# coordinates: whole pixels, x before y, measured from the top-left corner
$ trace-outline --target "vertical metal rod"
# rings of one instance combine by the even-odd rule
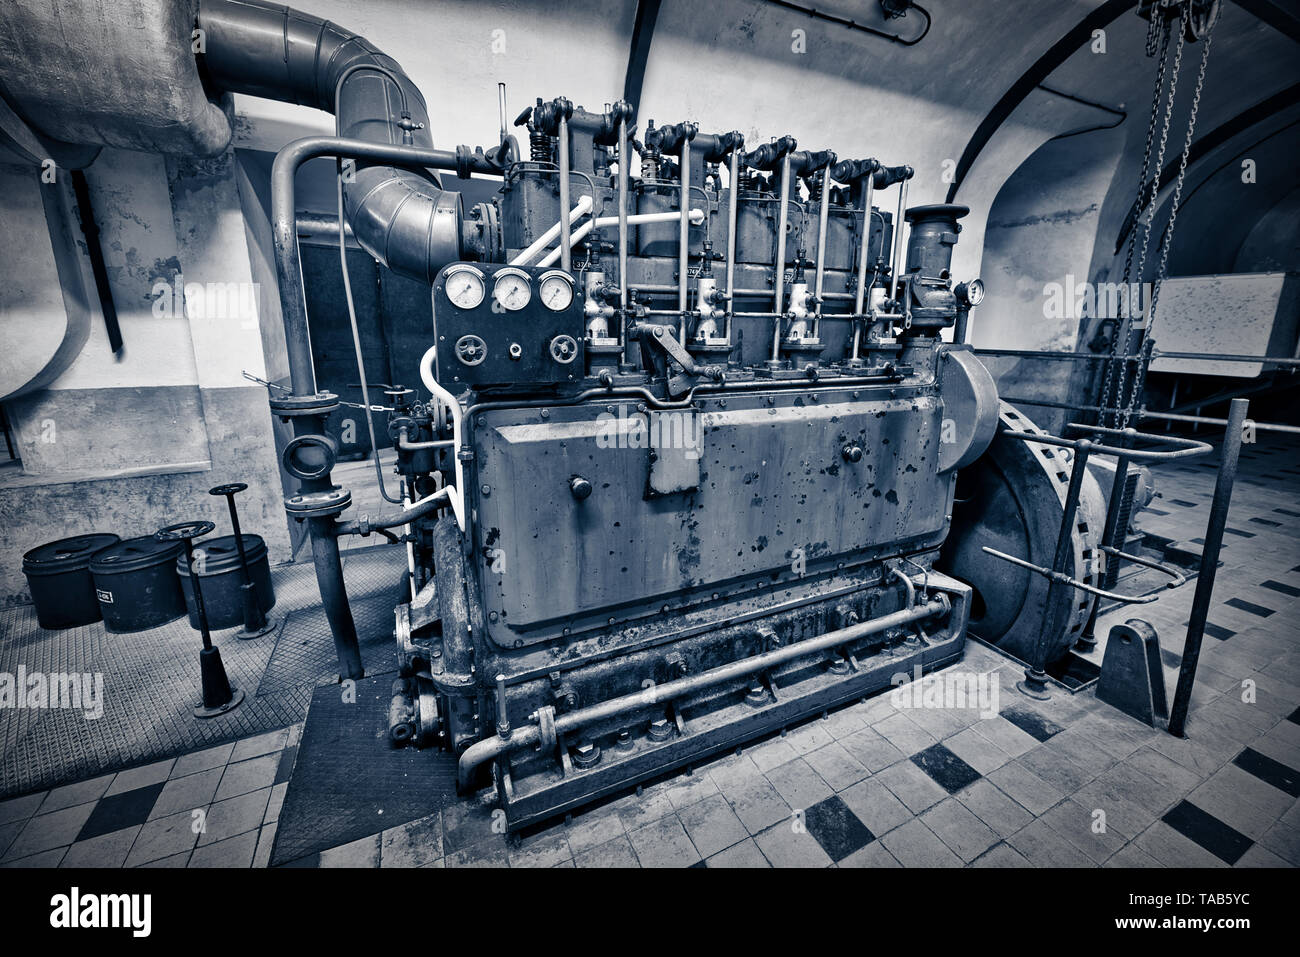
[[[782,159],[779,180],[779,211],[777,229],[777,244],[773,268],[774,272],[774,291],[773,310],[775,314],[775,324],[771,357],[773,361],[779,361],[782,323],[782,316],[784,309],[784,271],[789,205],[789,189],[791,165],[790,153],[786,153]]]
[[[897,299],[901,279],[900,274],[902,267],[903,237],[904,219],[908,188],[908,179],[903,179],[900,184],[894,228],[893,245],[893,253],[891,269],[891,299]]]
[[[213,648],[205,605],[202,597],[199,571],[195,566],[193,554],[193,542],[191,538],[187,537],[183,539],[186,553],[186,565],[189,575],[196,613],[199,623],[204,650],[209,650]]]
[[[690,178],[690,139],[683,136],[680,149],[679,162],[680,195],[679,202],[680,215],[679,230],[679,256],[678,309],[680,314],[679,325],[679,341],[684,345],[687,339],[687,321],[689,270],[689,237],[690,221],[689,212]]]
[[[1066,567],[1072,555],[1072,540],[1078,503],[1093,443],[1085,438],[1075,441],[1069,482],[1052,566],[1053,576],[1050,582],[1044,608],[1043,621],[1035,647],[1033,660],[1025,672],[1025,677],[1016,687],[1028,696],[1040,699],[1048,699],[1046,675],[1047,638],[1051,622],[1055,620],[1055,611],[1065,590],[1071,587],[1055,576],[1065,577]]]
[[[818,234],[816,252],[816,267],[814,289],[815,302],[812,336],[816,340],[819,335],[820,320],[822,313],[822,300],[825,268],[824,264],[828,222],[831,182],[830,163],[823,169],[818,224]]]
[[[617,188],[618,223],[618,258],[620,293],[619,314],[619,340],[620,350],[625,349],[625,332],[628,303],[628,256],[629,234],[628,220],[629,144],[626,116],[619,120],[618,131],[618,165]],[[621,361],[628,361],[625,353]]]
[[[500,135],[500,142],[505,143],[508,137],[507,107],[506,102],[506,84],[503,82],[498,82],[498,88]]]
[[[1247,399],[1237,398],[1231,401],[1222,450],[1222,456],[1216,482],[1192,607],[1168,729],[1170,734],[1185,738],[1185,727],[1221,549],[1233,488],[1237,474],[1243,429],[1249,403]]]
[[[737,232],[739,197],[738,179],[739,175],[740,149],[738,146],[732,150],[729,160],[729,186],[730,192],[728,214],[726,266],[726,304],[725,337],[729,345],[732,341],[732,318],[734,310],[734,286],[736,257],[735,251]]]
[[[565,272],[571,272],[572,267],[571,246],[571,228],[567,211],[571,209],[569,198],[570,194],[570,181],[569,131],[567,118],[561,114],[558,127],[559,177],[559,198],[561,213],[560,219],[561,227],[560,237],[561,267]]]
[[[340,679],[359,679],[365,676],[355,624],[345,590],[340,552],[332,527],[336,520],[332,517],[312,517],[307,519],[311,533],[312,553],[323,607],[329,620],[338,660]]]
[[[869,254],[874,181],[874,173],[868,173],[865,179],[863,221],[857,273],[857,286],[854,313],[856,318],[865,315],[867,290],[866,285],[866,276]],[[853,334],[851,359],[855,361],[859,359],[860,344],[863,319],[855,318],[853,324]]]
[[[968,338],[968,328],[970,309],[969,305],[959,304],[952,340],[954,344],[963,344],[967,342]]]
[[[1101,542],[1122,551],[1122,544],[1115,541],[1129,465],[1128,458],[1118,457],[1111,490],[1108,500],[1106,516]],[[1100,603],[1099,598],[1094,603],[1085,627],[1076,643],[1076,647],[1085,652],[1096,646],[1095,625]],[[1137,434],[1137,429],[1127,428],[1119,442],[1121,448],[1131,448]],[[1122,561],[1117,555],[1104,552],[1106,564]],[[1106,578],[1113,583],[1113,579],[1107,574]]]
[[[508,716],[506,692],[506,676],[502,673],[498,673],[495,678],[496,688],[497,732],[500,737],[507,739],[510,735],[510,726]]]

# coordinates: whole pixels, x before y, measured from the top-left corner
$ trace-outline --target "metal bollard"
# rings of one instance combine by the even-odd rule
[[[211,495],[224,496],[227,500],[233,532],[239,556],[243,578],[241,589],[243,599],[244,627],[237,633],[237,639],[248,640],[259,637],[275,629],[277,622],[263,612],[249,566],[243,540],[234,495],[249,488],[246,483],[231,483],[217,486],[209,490]]]
[[[212,718],[230,711],[241,703],[245,695],[244,690],[232,688],[226,674],[219,650],[212,644],[208,621],[202,597],[201,582],[193,561],[193,540],[214,531],[215,525],[207,521],[194,521],[174,524],[158,530],[154,537],[161,541],[183,541],[203,643],[200,658],[202,701],[193,711],[197,718]]]

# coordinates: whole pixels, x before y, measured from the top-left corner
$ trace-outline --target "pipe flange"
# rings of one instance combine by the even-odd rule
[[[285,498],[285,507],[290,516],[299,519],[338,516],[351,505],[352,499],[350,491],[335,485],[332,489],[315,492],[304,492]]]
[[[300,480],[309,481],[326,478],[337,461],[337,444],[332,437],[322,434],[302,434],[294,437],[286,444],[281,455],[281,462],[285,470],[292,476]]]
[[[539,732],[539,751],[545,754],[553,753],[556,748],[558,740],[555,725],[555,710],[551,705],[540,707],[536,713],[536,721]]]
[[[327,415],[340,408],[339,397],[332,393],[324,391],[309,395],[295,395],[271,397],[268,402],[274,415],[286,418],[313,415]]]

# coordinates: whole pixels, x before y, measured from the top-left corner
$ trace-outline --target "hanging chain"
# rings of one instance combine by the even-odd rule
[[[1137,264],[1133,276],[1140,282],[1144,274],[1152,226],[1157,207],[1160,182],[1172,119],[1186,38],[1185,24],[1190,15],[1190,0],[1188,0],[1177,20],[1178,35],[1157,151],[1154,162],[1150,189],[1142,210],[1141,237]],[[1117,428],[1127,428],[1141,395],[1133,387],[1141,377],[1135,370],[1130,382],[1129,362],[1125,361],[1115,396],[1115,407],[1119,409]],[[1149,304],[1143,303],[1143,315],[1149,315]],[[1138,349],[1139,360],[1136,365],[1141,366],[1142,347]],[[1128,340],[1125,344],[1125,358],[1128,359]],[[1129,282],[1132,277],[1126,277],[1125,282]]]
[[[1160,240],[1160,258],[1152,289],[1151,301],[1147,310],[1147,320],[1144,338],[1135,374],[1131,406],[1135,407],[1140,400],[1146,371],[1155,347],[1154,334],[1157,304],[1162,283],[1166,276],[1170,249],[1174,234],[1199,107],[1208,60],[1213,29],[1218,20],[1216,7],[1213,17],[1205,27],[1202,39],[1203,45],[1185,138],[1173,195],[1171,201],[1169,221]],[[1125,415],[1126,420],[1132,409],[1128,409]]]
[[[1123,280],[1125,289],[1129,288],[1138,226],[1137,221],[1146,205],[1149,185],[1148,181],[1160,107],[1163,97],[1168,61],[1169,37],[1169,20],[1160,14],[1158,2],[1153,8],[1147,36],[1147,56],[1154,55],[1158,41],[1160,54],[1150,110],[1137,196],[1135,202],[1135,223],[1128,236]],[[1121,366],[1121,376],[1127,376],[1127,364],[1120,359],[1121,346],[1126,357],[1131,331],[1133,309],[1131,301],[1126,308],[1119,327],[1113,332],[1100,403],[1102,409],[1101,424],[1105,427],[1114,413],[1103,411],[1112,407],[1116,373]]]

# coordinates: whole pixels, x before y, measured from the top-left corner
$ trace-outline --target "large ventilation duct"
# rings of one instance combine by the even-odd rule
[[[205,46],[199,66],[214,88],[314,107],[336,115],[339,135],[382,144],[432,148],[427,109],[421,93],[397,63],[364,38],[334,24],[278,4],[249,0],[202,0],[197,18]],[[460,193],[443,191],[433,173],[400,169],[380,163],[358,162],[354,177],[344,183],[344,201],[348,220],[360,245],[395,272],[430,283],[444,263],[460,258]]]
[[[192,49],[196,0],[51,0],[45,2],[0,2],[0,63],[4,63],[1,93],[17,117],[0,107],[0,141],[9,140],[11,150],[29,162],[39,163],[50,157],[63,167],[80,168],[92,162],[100,145],[169,153],[209,155],[222,150],[230,140],[230,125],[221,105],[211,102],[200,81]],[[37,144],[13,122],[18,116],[45,140]]]

